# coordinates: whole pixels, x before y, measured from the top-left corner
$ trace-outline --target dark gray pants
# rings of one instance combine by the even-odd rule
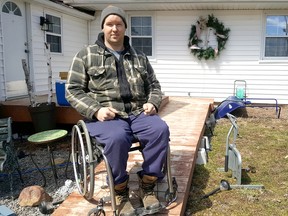
[[[138,138],[144,147],[143,152],[144,162],[143,160],[141,175],[147,174],[145,175],[155,176],[160,179],[164,177],[163,173],[161,171],[166,158],[167,151],[169,143],[169,138],[170,134],[168,126],[158,115],[149,116],[142,113],[136,117],[132,115],[127,119],[116,118],[112,120],[102,122],[98,121],[92,122],[87,122],[86,125],[91,137],[95,137],[99,142],[105,144],[104,153],[110,164],[114,180],[114,184],[118,184],[123,182],[128,179],[128,175],[126,169],[127,168],[128,154],[130,148],[132,144],[132,134],[136,134]]]

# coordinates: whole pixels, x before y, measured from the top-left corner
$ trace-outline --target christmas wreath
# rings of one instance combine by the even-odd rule
[[[225,47],[225,45],[228,39],[230,30],[229,28],[225,28],[222,22],[221,22],[213,15],[208,15],[208,19],[206,18],[200,17],[197,21],[196,25],[192,25],[190,34],[188,47],[190,48],[191,52],[195,56],[200,60],[204,58],[206,60],[211,59],[215,59]]]

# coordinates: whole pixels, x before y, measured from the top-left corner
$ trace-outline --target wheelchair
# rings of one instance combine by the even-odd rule
[[[111,203],[111,205],[113,216],[117,216],[116,212],[117,208],[116,203],[114,188],[114,184],[112,176],[112,172],[108,161],[104,154],[104,146],[95,139],[90,137],[89,133],[83,120],[79,120],[77,124],[72,127],[71,138],[71,153],[74,175],[77,188],[79,192],[85,199],[90,200],[92,199],[94,193],[95,181],[95,169],[97,165],[103,160],[104,160],[107,173],[107,178],[110,194],[109,198],[105,197],[99,199],[97,207],[90,210],[88,215],[98,215],[96,216],[105,215],[104,204],[108,199]],[[172,203],[177,199],[177,187],[178,187],[175,176],[173,178],[171,173],[170,158],[170,147],[167,152],[166,161],[163,167],[163,172],[167,178],[168,188],[165,193],[164,197],[166,203],[162,205],[162,209],[166,207]],[[137,139],[136,136],[132,146],[129,152],[138,150],[141,152],[142,148],[141,143]],[[157,212],[146,212],[142,209],[137,209],[136,212],[139,212],[135,215],[145,215]]]

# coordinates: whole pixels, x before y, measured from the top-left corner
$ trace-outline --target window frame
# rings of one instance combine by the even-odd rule
[[[288,61],[288,56],[265,56],[266,48],[266,38],[268,37],[272,37],[274,36],[270,36],[266,35],[267,17],[268,16],[288,16],[288,12],[287,11],[286,15],[284,11],[274,11],[268,12],[270,11],[263,13],[263,18],[262,43],[262,50],[261,59],[263,60],[278,61],[282,61],[284,60],[285,62]],[[287,34],[287,38],[288,40],[288,36]],[[284,36],[283,36],[284,38],[286,37]],[[282,36],[277,36],[280,37]]]
[[[155,30],[154,32],[155,26],[155,22],[154,24],[155,17],[153,12],[148,12],[144,11],[146,12],[129,13],[128,18],[128,26],[127,31],[128,35],[130,38],[131,46],[132,44],[132,38],[133,38],[131,30],[132,24],[131,18],[134,17],[151,17],[151,29],[152,27],[151,35],[152,33],[151,37],[147,36],[144,37],[149,38],[153,39],[152,40],[152,55],[147,56],[149,60],[154,59],[155,59]],[[136,36],[135,38],[137,38]]]
[[[44,17],[47,18],[47,14],[49,16],[55,17],[60,19],[60,33],[56,33],[51,31],[49,31],[50,30],[50,26],[51,24],[49,25],[49,30],[45,32],[45,41],[47,44],[47,37],[50,36],[55,36],[60,38],[60,44],[61,42],[60,49],[61,49],[60,52],[56,52],[51,50],[51,46],[50,45],[50,50],[51,54],[63,54],[63,17],[61,15],[52,13],[50,12],[45,12]],[[53,25],[53,21],[49,20],[52,24]]]

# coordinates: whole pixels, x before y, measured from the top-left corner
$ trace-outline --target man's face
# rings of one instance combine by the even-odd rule
[[[102,31],[104,32],[105,44],[107,47],[112,48],[114,47],[112,46],[118,46],[123,45],[125,32],[126,28],[125,29],[125,24],[122,19],[122,18],[116,15],[109,15],[105,20]]]

